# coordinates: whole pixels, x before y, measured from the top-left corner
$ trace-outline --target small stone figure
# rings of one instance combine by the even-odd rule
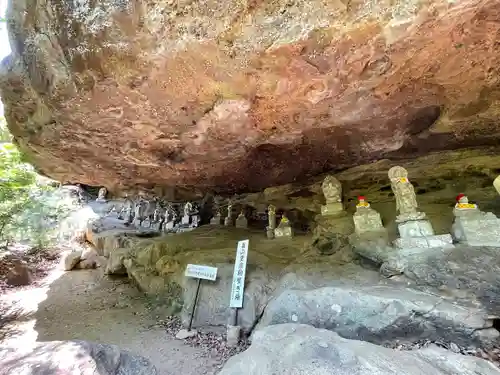
[[[142,227],[144,220],[145,220],[146,202],[142,200],[139,200],[135,205],[134,225],[137,227]]]
[[[402,167],[396,166],[389,169],[388,175],[391,182],[391,187],[396,199],[396,207],[399,214],[396,219],[398,223],[410,220],[420,220],[425,219],[426,215],[423,213],[417,211],[418,205],[413,185],[408,181],[408,172]]]
[[[456,203],[453,212],[455,217],[456,216],[460,216],[470,214],[470,213],[475,211],[479,211],[478,206],[474,204],[469,203],[468,197],[465,194],[461,193],[456,198]]]
[[[100,188],[98,194],[98,199],[97,197],[96,202],[106,202],[107,189],[105,187],[101,187],[103,188]]]
[[[322,184],[322,190],[326,200],[326,205],[321,207],[321,212],[323,216],[332,215],[338,214],[343,211],[342,198],[342,187],[340,182],[334,177],[329,175],[324,180]]]
[[[189,225],[191,221],[190,219],[190,215],[193,207],[191,202],[187,202],[184,207],[184,214],[181,220],[181,225]]]
[[[118,219],[121,220],[127,219],[129,211],[133,205],[133,203],[126,195],[125,200],[125,201],[118,215]]]
[[[356,212],[353,217],[355,227],[355,231],[357,235],[363,234],[369,232],[382,232],[386,230],[383,226],[381,218],[379,213],[370,207],[370,204],[366,201],[364,196],[358,196],[358,203],[356,206]]]
[[[245,216],[244,211],[243,209],[242,209],[236,220],[236,224],[234,225],[238,228],[248,229],[248,221]]]
[[[453,212],[455,218],[452,227],[452,234],[454,239],[458,242],[464,243],[470,246],[497,246],[500,242],[500,220],[491,212],[486,213],[480,210],[476,204],[471,204],[465,194],[459,194],[456,198],[456,202]]]
[[[276,207],[272,204],[268,206],[268,225],[266,228],[266,232],[267,236],[270,240],[274,238],[274,231],[276,228]]]
[[[293,237],[293,231],[290,223],[287,217],[286,217],[284,213],[283,215],[278,226],[274,231],[275,237],[278,238],[282,237],[286,237],[290,238]]]
[[[494,188],[495,188],[499,195],[500,195],[500,175],[496,177],[493,183]]]
[[[396,204],[399,214],[396,219],[398,226],[398,230],[400,237],[394,241],[394,246],[399,249],[419,249],[423,248],[452,247],[452,238],[450,234],[435,235],[434,230],[429,220],[426,219],[426,214],[417,210],[418,206],[413,185],[408,181],[408,173],[403,167],[395,166],[390,169],[388,173],[396,200]]]
[[[233,207],[232,201],[229,201],[228,207],[227,210],[227,216],[224,221],[224,225],[227,226],[231,226],[233,225],[232,214],[232,205]]]
[[[210,224],[213,225],[220,225],[221,223],[221,214],[219,210],[217,210],[215,216],[212,217],[210,221]]]

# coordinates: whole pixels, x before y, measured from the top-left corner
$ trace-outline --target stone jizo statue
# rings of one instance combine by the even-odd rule
[[[233,225],[232,214],[232,210],[233,204],[230,200],[227,209],[227,216],[224,221],[224,225],[227,226],[231,226]]]
[[[235,226],[238,228],[242,228],[244,229],[248,228],[248,220],[246,219],[244,210],[242,209],[236,220]]]
[[[189,216],[191,213],[193,209],[193,206],[191,202],[187,202],[184,207],[184,216]]]
[[[325,197],[327,203],[338,203],[342,201],[342,187],[340,182],[334,177],[329,175],[324,180],[322,184],[322,190]]]
[[[268,238],[271,239],[275,237],[274,231],[276,227],[276,207],[272,204],[268,206],[268,225],[266,228],[266,233]]]
[[[473,204],[469,203],[468,197],[465,194],[461,193],[456,198],[456,202],[455,208],[460,209],[466,209],[464,210],[472,209],[476,209],[478,208],[476,204]]]
[[[358,208],[369,208],[370,206],[370,205],[366,200],[364,196],[359,196],[358,199],[358,204],[355,206]]]
[[[321,211],[323,216],[333,215],[337,215],[343,212],[342,197],[342,189],[341,184],[335,177],[328,175],[324,180],[322,184],[322,190],[326,201],[326,205],[322,206]]]
[[[289,219],[283,213],[283,215],[278,226],[274,231],[275,233],[275,237],[279,238],[280,237],[291,237],[293,236],[293,232]]]
[[[420,220],[425,218],[425,213],[419,212],[418,210],[418,205],[413,185],[410,182],[408,178],[408,172],[402,167],[396,166],[389,169],[388,175],[391,182],[391,187],[396,199],[396,207],[399,214],[396,220],[398,222],[404,222],[410,220]]]
[[[494,188],[495,188],[499,195],[500,193],[500,175],[496,177],[493,183]]]
[[[106,201],[107,189],[105,187],[101,187],[103,188],[100,188],[98,194],[98,198],[95,200],[100,202],[104,202]]]
[[[383,226],[381,218],[379,213],[370,207],[370,204],[366,200],[364,196],[359,196],[355,214],[353,216],[355,227],[355,232],[359,235],[367,233],[379,232],[380,233],[385,231],[385,228]]]

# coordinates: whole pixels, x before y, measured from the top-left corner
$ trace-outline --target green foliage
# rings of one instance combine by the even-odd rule
[[[5,125],[0,122],[0,247],[6,247],[10,242],[19,241],[40,248],[46,247],[53,240],[57,237],[57,225],[60,220],[71,208],[63,197],[57,194],[57,189],[46,183],[39,183],[40,179],[32,166],[24,162],[21,154],[15,145],[5,140],[11,138]]]

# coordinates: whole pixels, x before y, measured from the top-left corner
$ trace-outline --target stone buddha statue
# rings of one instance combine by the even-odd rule
[[[499,195],[500,195],[500,175],[496,177],[493,183],[494,188],[495,188]]]
[[[417,211],[418,205],[413,185],[410,182],[408,178],[408,173],[404,167],[396,166],[389,169],[388,176],[391,182],[391,187],[396,199],[396,207],[399,214],[396,219],[396,222],[403,222],[411,220],[421,220],[426,217],[425,213]]]
[[[326,204],[321,207],[321,212],[323,216],[332,215],[338,214],[338,213],[343,211],[342,198],[342,188],[341,183],[334,177],[328,174],[324,180],[321,187],[326,200]]]
[[[98,194],[98,198],[95,200],[98,202],[106,202],[107,189],[104,187],[103,187],[99,189]]]
[[[366,200],[364,196],[359,196],[355,214],[353,216],[356,234],[362,234],[368,232],[381,232],[385,230],[383,226],[380,214],[376,211],[370,207],[370,205]]]
[[[279,224],[277,228],[274,231],[275,237],[279,238],[282,237],[291,237],[293,236],[293,232],[289,219],[283,214]]]

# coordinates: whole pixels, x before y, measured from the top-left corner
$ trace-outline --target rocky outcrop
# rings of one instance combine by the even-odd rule
[[[130,0],[70,3],[60,0],[11,0],[8,15],[12,54],[2,62],[0,86],[7,121],[17,143],[39,169],[57,180],[107,186],[110,191],[139,188],[173,196],[172,186],[184,186],[192,196],[212,188],[220,192],[249,191],[305,178],[329,169],[339,169],[386,157],[416,156],[430,151],[499,143],[500,135],[498,124],[500,56],[497,43],[500,27],[498,0],[384,2],[379,0],[355,2],[337,1],[191,1],[183,2],[159,1],[147,3]]]
[[[424,339],[452,341],[464,345],[492,345],[499,337],[498,331],[493,328],[493,322],[484,310],[457,305],[444,301],[441,297],[407,288],[400,285],[357,286],[350,284],[303,290],[287,289],[277,294],[267,305],[258,327],[288,323],[305,324],[334,331],[343,337],[381,344],[397,339],[412,342]]]
[[[0,375],[16,375],[20,374],[31,375],[54,375],[70,373],[76,375],[158,375],[157,371],[148,360],[112,345],[99,344],[81,341],[55,341],[34,344],[34,347],[13,348],[0,351]]]
[[[404,352],[386,348],[365,342],[343,339],[335,333],[306,325],[284,324],[265,328],[255,333],[250,348],[244,352],[230,359],[219,375],[275,375],[302,374],[306,375],[325,374],[348,375],[352,374],[365,375],[377,374],[392,375],[402,374],[409,375],[431,374],[440,375],[470,375],[474,374],[499,375],[500,371],[491,363],[481,359],[459,355],[437,347]]]

